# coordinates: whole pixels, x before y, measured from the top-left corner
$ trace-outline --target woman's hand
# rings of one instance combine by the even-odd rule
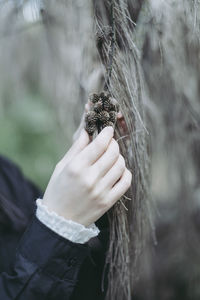
[[[120,155],[118,144],[113,137],[113,127],[105,127],[91,143],[89,143],[89,136],[83,128],[79,137],[66,154],[57,165],[53,173],[46,190],[43,199],[44,203],[49,209],[66,218],[87,226],[99,219],[106,211],[110,209],[121,196],[127,191],[131,184],[132,176],[131,172],[126,168],[124,158]]]

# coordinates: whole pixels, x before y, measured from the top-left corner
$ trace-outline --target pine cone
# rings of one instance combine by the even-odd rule
[[[110,102],[111,104],[110,105],[111,109],[110,110],[114,111],[119,112],[119,104],[115,99],[111,99]]]
[[[93,111],[89,111],[88,113],[87,111],[85,118],[85,122],[89,125],[95,124],[98,118],[97,115],[97,113]]]
[[[102,111],[103,107],[102,103],[103,102],[99,101],[98,102],[94,104],[93,109],[94,111],[98,113]]]
[[[104,110],[108,112],[111,110],[111,105],[110,101],[106,100],[105,100],[103,104]]]
[[[108,120],[114,123],[116,122],[117,114],[115,111],[110,111],[109,114],[110,119]]]
[[[86,132],[87,131],[89,135],[93,135],[93,134],[97,128],[96,125],[97,124],[91,124],[93,125],[86,124],[85,127]]]
[[[111,101],[110,106],[110,111],[116,111],[116,107]]]
[[[119,112],[119,103],[115,103],[115,111],[118,112]]]
[[[91,94],[89,97],[89,100],[93,103],[94,103],[98,102],[100,98],[99,97],[98,95],[94,93],[95,94]]]
[[[108,112],[106,111],[101,111],[98,115],[98,120],[99,120],[103,123],[108,122],[110,117]]]
[[[110,103],[110,94],[109,93],[104,91],[105,92],[101,92],[99,96],[100,98],[101,100],[102,98],[103,103],[105,101],[109,101]]]
[[[102,125],[102,128],[105,128],[106,126],[110,126],[114,127],[114,123],[110,121],[106,122]]]

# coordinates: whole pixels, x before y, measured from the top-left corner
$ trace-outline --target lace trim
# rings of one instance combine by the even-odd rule
[[[37,218],[44,224],[52,230],[61,236],[73,242],[80,243],[86,243],[90,239],[93,237],[97,236],[100,232],[98,228],[94,223],[87,227],[79,223],[64,218],[64,217],[60,216],[56,213],[48,210],[47,206],[42,203],[42,199],[37,199],[36,202],[37,207],[36,214]]]

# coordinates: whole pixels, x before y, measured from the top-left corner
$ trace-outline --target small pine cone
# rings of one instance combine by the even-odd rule
[[[102,125],[102,128],[104,128],[108,126],[110,126],[114,127],[114,123],[110,121],[106,122]]]
[[[116,113],[116,108],[115,103],[114,105],[111,101],[110,106],[110,111],[115,111]]]
[[[106,111],[101,111],[98,115],[98,120],[102,122],[103,123],[108,122],[110,117],[108,112]]]
[[[110,101],[106,100],[105,102],[104,100],[103,106],[105,111],[109,112],[111,109],[111,105]]]
[[[117,114],[115,111],[110,111],[109,114],[110,119],[109,120],[114,123],[116,122]]]
[[[90,125],[95,124],[98,118],[97,115],[97,113],[93,111],[88,111],[90,112],[86,113],[85,120],[86,123]]]
[[[103,107],[102,103],[103,102],[99,101],[98,102],[94,104],[93,109],[96,113],[98,113],[102,111]]]
[[[119,112],[119,103],[114,99],[112,99],[110,100],[111,104],[111,110],[118,112]]]
[[[119,112],[119,103],[115,103],[115,109],[116,107],[115,111],[118,112]]]
[[[85,130],[87,131],[89,135],[93,135],[93,134],[95,131],[97,129],[95,124],[90,125],[88,124],[85,125]]]
[[[110,105],[110,110],[112,111],[119,112],[119,104],[117,103],[113,104],[112,102]]]
[[[101,92],[99,95],[99,97],[103,100],[105,96],[105,92]]]
[[[100,100],[101,98],[103,102],[106,101],[110,102],[110,94],[109,93],[104,91],[105,92],[101,92],[99,96],[100,98]]]
[[[93,103],[95,103],[99,101],[99,96],[98,95],[94,93],[95,94],[91,94],[89,97],[89,100]]]

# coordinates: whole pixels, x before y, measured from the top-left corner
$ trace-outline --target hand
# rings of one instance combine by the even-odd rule
[[[113,137],[113,127],[105,127],[90,144],[89,141],[89,134],[83,129],[79,137],[66,154],[56,166],[48,185],[43,198],[44,203],[49,209],[66,218],[87,226],[99,219],[106,211],[110,209],[121,196],[127,191],[131,184],[132,176],[131,172],[126,168],[124,158],[120,155],[118,144]]]

